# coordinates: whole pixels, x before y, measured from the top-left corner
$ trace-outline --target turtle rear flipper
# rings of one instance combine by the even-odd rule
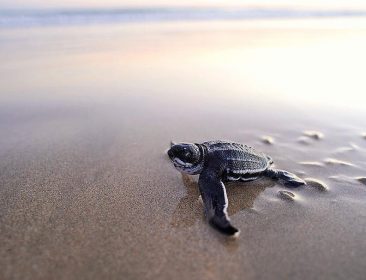
[[[266,170],[266,176],[270,177],[270,178],[278,180],[286,186],[289,187],[297,187],[302,185],[306,185],[306,182],[294,174],[291,173],[287,171],[269,168],[269,169]]]
[[[199,187],[201,194],[202,199],[204,203],[205,213],[208,220],[211,225],[222,233],[229,236],[238,236],[240,231],[238,229],[231,225],[230,220],[227,214],[228,201],[224,184],[218,176],[213,172],[211,172],[206,170],[201,173],[199,180]]]

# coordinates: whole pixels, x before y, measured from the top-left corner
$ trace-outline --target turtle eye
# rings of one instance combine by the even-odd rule
[[[189,158],[191,155],[191,151],[185,147],[183,150],[183,155],[185,158]]]

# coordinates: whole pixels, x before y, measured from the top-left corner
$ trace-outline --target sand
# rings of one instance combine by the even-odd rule
[[[184,24],[165,24],[118,26],[61,27],[1,30],[0,35],[0,132],[0,279],[364,279],[366,272],[366,189],[362,179],[366,176],[365,114],[359,107],[359,95],[341,94],[344,80],[362,86],[358,72],[347,67],[351,63],[358,64],[364,53],[364,44],[357,44],[366,34],[365,28],[322,28],[322,22],[315,22],[314,26],[264,28],[267,23],[233,24],[218,23]],[[234,225],[242,230],[237,240],[227,239],[211,228],[204,219],[202,205],[198,198],[197,177],[183,176],[173,168],[165,153],[171,140],[199,142],[214,139],[228,139],[248,144],[271,155],[277,167],[291,171],[310,181],[308,186],[290,190],[268,179],[247,183],[227,183],[230,216]],[[311,75],[311,67],[330,70],[324,78],[330,85]],[[271,53],[277,58],[287,52],[290,56],[280,65],[276,59],[268,61]],[[288,81],[289,88],[286,93],[286,77],[297,70],[295,82]],[[317,64],[308,65],[304,56],[312,57]],[[295,70],[290,60],[299,55]],[[307,136],[309,131],[319,133],[322,137]],[[274,80],[267,74],[277,67]],[[325,46],[339,48],[330,54]],[[312,85],[311,95],[302,94]],[[273,144],[263,143],[263,135]],[[332,59],[338,63],[335,73]],[[306,137],[306,145],[298,141]],[[279,80],[279,71],[285,80]]]

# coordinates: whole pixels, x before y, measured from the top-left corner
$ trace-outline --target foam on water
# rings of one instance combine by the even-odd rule
[[[309,18],[346,17],[362,17],[366,16],[366,11],[354,10],[304,10],[288,9],[248,8],[244,9],[214,8],[119,8],[117,9],[74,9],[52,10],[6,10],[0,11],[0,27],[29,26],[70,25],[111,23],[142,22],[167,21],[192,21],[223,20],[239,20],[284,18],[288,19]]]

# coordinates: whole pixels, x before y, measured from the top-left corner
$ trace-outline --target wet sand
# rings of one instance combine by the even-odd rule
[[[364,279],[366,258],[366,166],[365,115],[360,105],[361,96],[354,93],[363,90],[358,65],[363,64],[366,29],[364,23],[356,28],[323,28],[327,21],[314,22],[309,26],[298,21],[299,27],[286,28],[279,26],[269,29],[266,22],[252,23],[165,24],[118,26],[103,26],[0,30],[0,132],[0,255],[1,279],[318,279]],[[289,189],[269,180],[227,184],[230,216],[234,225],[242,230],[237,240],[226,239],[206,224],[197,188],[197,177],[183,176],[174,169],[165,154],[171,140],[199,142],[213,139],[228,139],[251,145],[271,155],[277,167],[293,172],[310,182],[304,187]],[[285,91],[286,78],[291,74],[296,78]],[[311,73],[319,68],[326,73],[321,78]],[[344,92],[345,80],[350,86],[350,92]],[[328,52],[331,45],[338,51]],[[306,56],[314,59],[309,65]],[[270,79],[269,70],[276,79]]]

